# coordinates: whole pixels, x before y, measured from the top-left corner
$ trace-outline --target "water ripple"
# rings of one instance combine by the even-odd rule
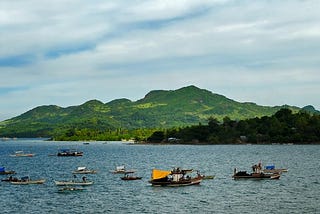
[[[28,175],[33,178],[46,178],[47,182],[43,185],[37,185],[17,186],[2,182],[0,186],[1,192],[0,197],[2,208],[1,213],[136,213],[255,213],[320,213],[319,203],[320,187],[320,172],[314,162],[320,155],[320,146],[314,145],[305,146],[299,145],[247,145],[185,146],[150,146],[146,145],[128,146],[118,143],[103,144],[98,142],[85,145],[80,142],[44,142],[25,140],[20,141],[0,142],[0,164],[18,172],[17,177]],[[198,186],[191,186],[179,188],[169,188],[153,187],[148,184],[152,168],[170,169],[175,166],[198,169],[209,175],[216,175],[214,180],[205,180]],[[234,167],[244,170],[250,170],[250,166],[260,160],[264,163],[289,168],[289,172],[283,174],[280,180],[233,180],[231,177]],[[86,166],[98,170],[98,174],[87,176],[89,180],[94,180],[95,184],[84,191],[67,194],[58,193],[58,189],[52,181],[72,178],[71,171],[78,166]],[[130,168],[137,168],[137,175],[142,176],[142,180],[127,182],[122,181],[119,175],[115,175],[109,172],[117,165],[125,164]],[[68,158],[47,155],[53,154],[60,148],[73,147],[84,151],[84,157]],[[13,158],[8,155],[17,150],[36,152],[36,156],[32,158]]]

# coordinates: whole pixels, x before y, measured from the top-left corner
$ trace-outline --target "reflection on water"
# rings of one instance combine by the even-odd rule
[[[2,181],[0,188],[1,213],[63,213],[67,212],[76,213],[179,213],[279,213],[319,213],[320,177],[319,167],[317,162],[320,155],[320,145],[216,145],[212,146],[170,145],[161,146],[151,145],[125,145],[119,142],[112,142],[105,144],[101,142],[92,142],[88,145],[84,145],[83,142],[50,142],[35,140],[16,140],[0,142],[0,166],[5,166],[7,170],[16,170],[18,177],[29,176],[34,179],[41,178],[47,178],[45,185],[11,185]],[[147,182],[150,178],[152,168],[167,169],[178,166],[184,168],[193,168],[209,175],[215,175],[214,180],[205,180],[198,186],[193,186],[176,188],[164,187],[153,187]],[[288,168],[289,172],[285,173],[279,180],[242,180],[236,181],[231,178],[235,166],[240,170],[250,170],[250,166],[260,160],[265,164],[274,164],[278,167]],[[85,187],[85,191],[73,192],[66,194],[57,193],[59,188],[54,185],[54,180],[63,180],[72,179],[72,172],[79,166],[85,166],[89,168],[98,170],[97,174],[86,175],[87,179],[95,182],[93,186]],[[110,173],[116,166],[125,164],[129,168],[137,169],[136,176],[143,176],[142,180],[128,181],[121,181],[120,176]],[[84,157],[59,157],[50,155],[63,148],[74,148],[84,151]],[[19,150],[35,153],[35,157],[10,157],[11,154]],[[7,177],[1,174],[1,179]]]

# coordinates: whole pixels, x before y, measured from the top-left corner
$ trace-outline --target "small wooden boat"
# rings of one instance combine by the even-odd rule
[[[122,180],[141,180],[142,178],[143,177],[131,176],[127,176],[125,177],[121,177]]]
[[[25,177],[23,177],[19,180],[13,180],[9,182],[12,184],[17,185],[21,185],[36,184],[41,184],[45,183],[46,180],[44,179],[32,180],[27,176]]]
[[[259,173],[255,172],[251,173],[247,173],[246,171],[242,171],[236,172],[236,170],[233,176],[232,175],[233,179],[278,179],[280,178],[280,174],[266,173],[261,172]]]
[[[79,151],[75,149],[62,149],[58,151],[57,156],[83,156],[83,152],[81,151]]]
[[[235,179],[278,179],[280,178],[280,174],[278,173],[267,173],[263,172],[262,167],[262,165],[260,161],[259,163],[252,166],[252,173],[247,173],[247,171],[239,171],[238,173],[236,168],[234,169],[234,173],[232,177]]]
[[[54,181],[57,186],[86,186],[91,185],[95,182],[91,181]]]
[[[22,151],[16,151],[15,154],[12,154],[9,156],[14,157],[32,157],[36,154],[30,153],[25,153]]]
[[[152,170],[152,176],[150,181],[148,182],[150,183],[154,186],[159,186],[178,187],[182,186],[199,185],[203,178],[199,173],[196,177],[186,176],[187,173],[191,173],[193,171],[191,170],[184,170],[177,168],[175,168],[171,171],[167,171],[155,169]]]
[[[0,167],[0,175],[6,175],[11,174],[15,174],[15,171],[7,171],[6,172],[5,167]]]
[[[113,170],[109,171],[115,174],[123,174],[130,173],[134,173],[136,170],[131,169],[129,170],[128,171],[124,165],[120,166],[117,166],[115,170]]]
[[[141,177],[130,175],[131,174],[133,173],[124,173],[126,174],[122,177],[120,178],[123,180],[140,180],[143,178]]]
[[[76,174],[95,174],[98,172],[95,170],[91,170],[86,167],[78,167],[77,170],[76,170],[71,173]]]

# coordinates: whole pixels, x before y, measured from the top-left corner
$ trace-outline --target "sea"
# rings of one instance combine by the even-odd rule
[[[0,165],[17,172],[16,177],[28,176],[32,179],[46,178],[46,182],[41,185],[13,185],[7,182],[0,182],[0,199],[1,213],[131,213],[277,213],[320,213],[320,145],[206,145],[133,145],[129,143],[117,142],[90,142],[86,144],[82,142],[61,142],[47,141],[43,139],[18,139],[0,141]],[[214,179],[203,180],[200,185],[181,187],[154,187],[149,184],[152,168],[170,170],[174,167],[197,170],[206,175],[215,175]],[[251,166],[261,161],[263,165],[273,164],[278,168],[287,168],[288,172],[282,174],[279,180],[232,180],[233,169],[251,171]],[[81,166],[97,170],[97,174],[86,175],[87,179],[94,181],[94,185],[86,187],[83,191],[73,191],[66,193],[61,193],[55,184],[55,180],[69,180],[73,179],[72,171]],[[135,176],[141,176],[142,180],[124,181],[119,178],[123,175],[110,173],[116,166],[125,165],[127,169],[136,169]],[[56,157],[58,150],[67,148],[81,150],[85,154],[81,157]],[[35,157],[12,157],[16,150],[35,154]],[[6,179],[7,175],[0,175],[1,179]]]

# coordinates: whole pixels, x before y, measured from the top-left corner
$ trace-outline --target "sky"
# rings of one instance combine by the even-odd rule
[[[95,98],[105,103],[124,97],[134,101],[141,99],[152,90],[174,90],[191,85],[222,95],[239,102],[253,102],[259,105],[277,106],[286,104],[301,107],[312,105],[320,111],[320,4],[318,0],[129,0],[27,0],[0,0],[0,121],[15,117],[40,105],[57,105],[63,107],[79,105]]]

